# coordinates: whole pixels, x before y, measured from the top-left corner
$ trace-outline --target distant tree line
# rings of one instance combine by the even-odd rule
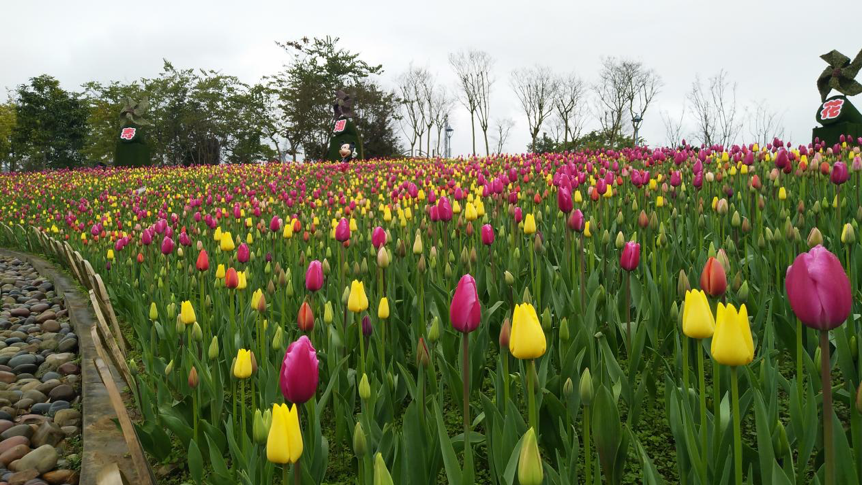
[[[238,77],[211,70],[178,68],[166,60],[159,76],[130,82],[87,82],[77,91],[63,89],[58,80],[48,75],[38,76],[12,90],[7,102],[0,105],[0,168],[10,171],[71,168],[112,163],[120,126],[119,114],[127,99],[149,99],[149,109],[143,117],[152,124],[145,127],[154,165],[178,165],[323,159],[327,149],[332,120],[332,104],[336,89],[345,89],[354,99],[355,120],[363,137],[366,158],[400,156],[402,151],[396,131],[401,100],[394,93],[383,88],[373,76],[382,73],[382,66],[368,64],[356,54],[338,46],[338,39],[327,37],[279,43],[290,57],[282,70],[253,84],[243,83]]]

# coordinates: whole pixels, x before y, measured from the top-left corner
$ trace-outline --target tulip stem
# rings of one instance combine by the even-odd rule
[[[708,463],[707,428],[707,424],[706,390],[704,367],[704,352],[702,348],[701,341],[697,340],[698,367],[699,381],[699,396],[700,414],[701,436],[702,449],[701,452],[703,463]],[[706,475],[706,469],[704,466],[701,479],[701,483],[707,483]]]
[[[192,388],[193,412],[193,424],[194,438],[196,443],[198,440],[198,411],[197,396],[197,392],[196,388]]]
[[[585,485],[592,485],[592,466],[591,437],[590,430],[591,420],[590,405],[584,405],[584,416],[583,420],[585,457]]]
[[[538,425],[537,421],[535,397],[535,388],[537,387],[535,381],[535,360],[531,359],[527,366],[527,380],[528,412],[529,421],[532,428],[538,430]]]
[[[632,350],[631,331],[631,298],[630,275],[630,271],[626,271],[626,319],[627,341],[627,349],[629,357],[631,357]]]
[[[586,311],[586,298],[585,275],[585,267],[584,256],[586,249],[584,242],[584,237],[583,232],[581,232],[580,239],[580,283],[581,305],[581,311],[584,315]]]
[[[824,485],[832,485],[835,483],[834,474],[834,452],[833,439],[832,416],[833,412],[831,379],[830,358],[830,351],[828,337],[828,330],[820,330],[820,337],[821,361],[821,377],[823,404],[823,430],[824,452],[825,478]]]
[[[241,440],[241,447],[244,455],[246,451],[246,418],[245,407],[246,403],[245,394],[245,379],[240,379],[240,398],[242,402],[240,406],[241,420],[241,429],[242,433],[240,438]]]
[[[801,320],[797,318],[796,329],[796,351],[797,355],[796,364],[796,382],[799,399],[802,400],[804,395],[803,392],[803,332]]]
[[[359,334],[360,350],[360,361],[359,365],[360,373],[360,377],[365,374],[365,350],[364,335],[362,327],[361,320],[359,317],[359,313],[357,313],[357,325]]]
[[[465,332],[462,336],[463,357],[462,362],[463,399],[463,421],[465,448],[465,461],[470,446],[469,431],[470,427],[469,408],[469,387],[470,383],[469,348],[469,333]]]
[[[502,378],[503,382],[504,398],[505,402],[508,403],[510,394],[509,377],[509,356],[508,349],[504,347],[500,351],[503,367],[503,374]]]
[[[286,462],[283,466],[283,485],[287,485],[289,482],[289,466]]]
[[[722,396],[720,382],[721,372],[719,363],[713,359],[712,364],[713,391],[714,395],[713,410],[714,433],[713,440],[713,452],[714,456],[719,456],[719,449],[721,445],[722,438],[721,417],[721,404]]]
[[[682,340],[682,352],[683,350],[682,360],[683,382],[684,392],[686,396],[688,395],[689,383],[689,337],[683,335]]]
[[[737,367],[733,366],[731,369],[731,387],[732,397],[733,419],[734,447],[735,477],[735,481],[736,485],[742,485],[743,481],[742,456],[742,445],[741,440],[740,417],[738,382]]]

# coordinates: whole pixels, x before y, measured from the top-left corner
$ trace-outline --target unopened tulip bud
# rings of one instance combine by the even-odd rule
[[[671,306],[670,314],[671,320],[675,322],[679,321],[679,311],[678,302],[674,301]]]
[[[453,275],[452,266],[448,263],[447,263],[444,270],[444,275],[445,275],[447,279],[451,279]]]
[[[521,485],[542,485],[544,478],[542,460],[540,454],[534,429],[530,428],[523,439],[518,462],[518,480]]]
[[[565,382],[563,388],[563,392],[564,396],[568,398],[573,393],[574,389],[573,382],[571,378],[569,376]]]
[[[737,292],[737,296],[739,300],[743,303],[747,302],[749,295],[749,286],[747,280],[742,283]]]
[[[504,279],[506,283],[506,284],[510,286],[514,284],[514,276],[509,271],[505,271],[504,274]]]
[[[276,329],[275,334],[271,343],[271,348],[276,351],[278,351],[282,349],[284,335],[283,337],[283,330],[281,326],[277,326]]]
[[[790,447],[785,427],[780,421],[777,421],[773,435],[773,447],[777,457],[783,457],[789,453]]]
[[[253,440],[255,444],[260,445],[266,444],[269,432],[266,426],[263,415],[259,409],[256,408],[253,419]]]
[[[329,324],[333,322],[334,317],[334,313],[331,301],[327,301],[324,308],[324,314],[323,319],[324,323]]]
[[[822,245],[823,241],[823,238],[821,233],[817,227],[813,227],[810,232],[807,239],[807,243],[810,248],[812,248],[818,245]]]
[[[625,245],[626,240],[621,230],[617,235],[615,241],[615,246],[617,250],[618,250],[622,249]]]
[[[351,286],[349,285],[345,287],[345,288],[342,295],[342,304],[347,305],[349,299]]]
[[[189,387],[193,389],[197,387],[199,383],[199,381],[198,374],[196,369],[193,365],[188,376],[188,383]]]
[[[367,451],[367,439],[364,431],[360,421],[357,421],[354,429],[353,438],[353,449],[356,456],[361,459],[366,455]]]
[[[529,287],[525,287],[524,292],[522,296],[522,302],[530,304],[532,304],[531,294],[529,290]]]
[[[166,376],[169,376],[172,372],[174,364],[174,362],[175,361],[171,360],[166,367],[164,372]]]
[[[362,400],[368,400],[371,395],[371,390],[367,375],[368,374],[363,374],[359,386],[359,395]]]
[[[385,246],[381,246],[377,253],[377,264],[379,268],[384,269],[388,267],[390,262],[388,253]]]
[[[688,278],[684,270],[680,270],[678,281],[678,288],[677,286],[678,294],[680,299],[684,298],[686,292],[691,290],[691,286]]]
[[[152,302],[150,306],[149,312],[149,316],[150,320],[154,320],[153,321],[158,319],[158,311],[155,302]]]
[[[548,331],[550,330],[552,322],[551,314],[547,306],[542,313],[542,326],[543,330]]]
[[[176,330],[177,334],[182,335],[185,331],[185,325],[182,320],[182,317],[178,315],[176,318]]]
[[[393,480],[389,472],[383,459],[382,454],[378,452],[375,457],[374,464],[373,485],[393,485]]]
[[[432,319],[432,323],[428,332],[428,340],[433,343],[439,339],[440,333],[440,327],[439,318],[436,316]]]
[[[841,242],[844,244],[852,244],[856,242],[855,231],[853,227],[849,222],[843,228],[841,235]]]
[[[815,349],[814,360],[815,367],[817,374],[820,374],[821,370],[821,350],[819,346]]]
[[[194,340],[199,342],[202,341],[203,333],[202,335],[202,330],[198,322],[196,320],[192,326],[192,335]]]
[[[570,336],[569,325],[567,318],[564,317],[561,321],[560,326],[559,334],[561,340],[565,342],[569,340]]]
[[[218,337],[214,336],[208,349],[208,357],[210,360],[214,360],[218,358],[219,352]]]
[[[735,228],[740,227],[741,223],[741,217],[738,211],[734,211],[733,216],[732,214],[731,225]]]
[[[430,356],[429,351],[425,342],[424,338],[420,337],[419,341],[417,345],[416,355],[417,365],[427,368],[430,364]]]
[[[857,411],[857,412],[862,413],[862,384],[861,382],[857,390],[855,398],[855,407]]]
[[[585,368],[580,379],[579,391],[581,402],[584,406],[589,406],[592,404],[594,393],[591,375],[589,368]]]

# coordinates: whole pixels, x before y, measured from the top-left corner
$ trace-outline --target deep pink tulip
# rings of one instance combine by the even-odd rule
[[[640,244],[630,241],[625,244],[620,260],[621,267],[627,271],[632,271],[637,268],[640,258]]]
[[[847,165],[843,162],[836,162],[833,166],[831,174],[830,179],[833,184],[840,185],[846,182],[849,178],[849,173]]]
[[[148,229],[143,231],[141,239],[142,244],[146,245],[144,246],[149,246],[153,241],[153,237],[151,232]]]
[[[847,318],[851,310],[852,298],[849,281],[845,271],[837,257],[822,246],[818,245],[806,253],[799,254],[787,271],[785,286],[792,309],[801,322],[814,329],[827,330],[840,326]]]
[[[466,273],[460,280],[456,288],[450,307],[450,319],[454,329],[465,334],[474,331],[478,327],[481,320],[481,305],[479,301],[475,279],[470,275]]]
[[[241,263],[247,263],[250,258],[250,249],[246,243],[242,243],[237,249],[237,260]]]
[[[342,243],[346,241],[350,238],[351,233],[349,224],[346,218],[342,218],[338,224],[336,228],[335,235],[337,241]]]
[[[302,404],[313,398],[317,390],[319,378],[319,366],[316,351],[307,336],[303,335],[288,347],[283,360],[280,375],[280,388],[285,399],[291,403]]]
[[[575,231],[579,233],[584,230],[585,223],[585,219],[583,214],[581,210],[577,209],[572,212],[567,221],[567,225],[570,230]]]
[[[447,197],[440,197],[437,207],[438,209],[438,216],[441,221],[448,222],[452,220],[453,214],[453,210],[451,205]]]
[[[281,228],[281,221],[279,217],[277,216],[273,216],[270,222],[270,223],[269,227],[271,232],[278,232]]]
[[[495,238],[495,234],[493,228],[490,224],[484,224],[481,229],[481,235],[482,243],[489,246],[494,242]]]
[[[569,214],[573,210],[573,206],[572,193],[568,188],[564,187],[560,187],[557,193],[557,201],[559,210],[565,214]]]
[[[607,191],[607,182],[603,179],[598,179],[596,182],[596,187],[595,187],[599,195],[604,195]]]
[[[167,255],[171,254],[173,251],[175,246],[174,242],[171,238],[166,236],[163,240],[161,246],[161,250],[162,254]]]
[[[522,221],[523,217],[522,210],[519,206],[514,209],[514,219],[516,224],[520,223]]]
[[[321,262],[317,260],[314,260],[309,263],[305,277],[305,285],[307,290],[313,292],[320,290],[322,288],[324,279]]]
[[[372,236],[372,242],[373,246],[377,249],[386,244],[387,237],[385,231],[382,227],[378,226],[373,229]]]

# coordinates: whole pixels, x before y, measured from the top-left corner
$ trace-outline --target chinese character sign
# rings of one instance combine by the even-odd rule
[[[136,133],[136,128],[132,127],[124,127],[126,128],[122,128],[121,132],[120,137],[123,140],[127,140],[129,141],[133,139]]]
[[[834,119],[840,116],[842,108],[844,104],[845,100],[843,99],[833,99],[823,103],[822,108],[820,115],[821,119],[825,120]]]

